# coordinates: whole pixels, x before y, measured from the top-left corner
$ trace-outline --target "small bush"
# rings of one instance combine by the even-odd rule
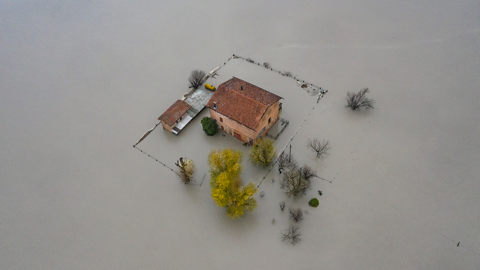
[[[318,190],[318,193],[321,197],[322,195],[322,191],[320,190]]]
[[[309,202],[308,204],[312,207],[316,208],[316,206],[317,208],[319,204],[319,200],[316,198],[312,198]]]
[[[202,126],[203,130],[207,135],[212,136],[218,132],[218,125],[216,122],[216,120],[209,117],[203,117],[201,121]]]
[[[268,62],[264,62],[263,65],[265,68],[270,68],[271,67],[269,63]]]
[[[252,58],[247,58],[246,60],[247,62],[254,63],[254,60],[250,59]]]

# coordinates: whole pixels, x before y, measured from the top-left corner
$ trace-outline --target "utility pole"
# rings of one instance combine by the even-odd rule
[[[292,147],[290,143],[290,147],[289,158],[289,162],[291,162],[291,147]]]

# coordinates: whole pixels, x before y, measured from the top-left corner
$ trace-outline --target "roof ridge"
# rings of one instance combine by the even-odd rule
[[[234,93],[235,93],[242,96],[243,97],[244,97],[253,101],[257,103],[263,105],[261,106],[270,107],[262,103],[257,101],[257,100],[251,98],[236,91],[232,89]]]
[[[267,93],[268,94],[273,95],[281,99],[283,98],[271,92],[260,87],[249,82],[243,80],[234,76],[232,76],[233,78],[246,83],[247,84],[248,84],[259,89],[260,90],[261,90]],[[268,106],[268,107],[274,103],[267,105],[264,106]],[[245,95],[241,94],[241,95],[246,97]],[[240,93],[234,90],[236,92],[240,94]],[[232,88],[231,86],[230,89]]]

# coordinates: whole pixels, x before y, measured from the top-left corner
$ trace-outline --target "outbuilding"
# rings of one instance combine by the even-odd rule
[[[169,131],[175,134],[179,134],[177,133],[182,129],[177,129],[175,128],[182,120],[191,116],[187,116],[187,112],[192,106],[182,100],[178,100],[171,106],[158,118],[161,122],[164,129]]]

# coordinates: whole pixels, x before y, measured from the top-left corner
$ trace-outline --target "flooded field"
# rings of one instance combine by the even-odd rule
[[[450,3],[357,1],[289,2],[275,5],[271,1],[226,3],[218,1],[147,2],[139,3],[98,1],[91,3],[76,1],[23,3],[6,1],[0,5],[1,130],[0,249],[0,269],[411,269],[480,269],[479,161],[480,69],[480,8],[474,0]],[[234,76],[283,97],[282,117],[290,122],[275,142],[276,150],[290,149],[300,164],[309,164],[324,180],[316,178],[308,194],[294,203],[280,188],[277,166],[270,171],[252,165],[248,159],[249,148],[230,135],[205,136],[199,120],[209,114],[206,108],[176,136],[158,127],[137,147],[172,168],[179,157],[186,156],[197,164],[196,184],[185,185],[166,167],[132,147],[166,109],[189,90],[187,78],[193,69],[211,70],[220,66],[217,77],[206,82],[216,86]],[[211,149],[232,148],[245,152],[242,182],[260,184],[256,210],[237,220],[231,220],[210,196],[207,156]],[[294,246],[281,241],[280,234],[291,223],[286,212],[280,211],[279,202],[309,211],[300,226],[302,242]],[[346,93],[368,87],[376,102],[374,111],[352,111],[344,107]],[[305,145],[309,138],[329,139],[332,147],[329,156],[320,162]],[[321,201],[316,209],[306,204],[314,196]],[[318,87],[330,90],[318,103]],[[254,60],[251,64],[241,58],[229,60],[233,54]],[[274,71],[261,66],[268,61]]]

